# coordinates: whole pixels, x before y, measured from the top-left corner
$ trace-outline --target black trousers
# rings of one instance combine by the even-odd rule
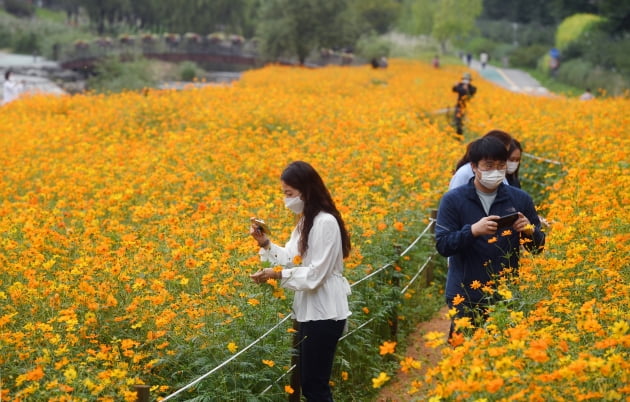
[[[333,398],[329,383],[337,343],[343,332],[346,320],[320,320],[314,321],[300,322],[299,328],[300,376],[302,393],[309,402],[332,402]]]

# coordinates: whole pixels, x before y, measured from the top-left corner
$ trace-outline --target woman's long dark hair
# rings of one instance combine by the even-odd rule
[[[301,161],[294,161],[286,167],[281,176],[282,181],[300,192],[304,203],[303,219],[299,244],[300,255],[304,256],[308,249],[308,238],[316,216],[321,211],[329,213],[334,216],[338,223],[341,235],[343,255],[344,258],[348,257],[351,249],[351,241],[343,220],[340,213],[336,207],[330,193],[324,183],[317,171],[308,163]]]
[[[520,167],[520,163],[516,170],[512,174],[506,173],[506,177],[510,185],[521,189],[520,182],[518,175]],[[522,155],[523,149],[519,141],[513,139],[510,146],[508,153],[508,159],[514,151],[518,149],[521,153],[521,159]]]

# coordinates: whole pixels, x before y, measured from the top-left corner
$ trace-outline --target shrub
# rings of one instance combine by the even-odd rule
[[[20,0],[4,0],[4,7],[7,12],[18,17],[32,17],[35,13],[35,7],[32,3]]]
[[[630,89],[630,81],[620,74],[605,69],[599,66],[595,66],[586,60],[574,59],[561,64],[559,69],[557,78],[561,81],[580,88],[591,88],[595,91],[598,90],[603,93],[616,96],[623,94],[626,90]]]
[[[192,81],[198,77],[199,72],[199,68],[196,63],[189,61],[184,61],[180,66],[180,76],[181,80],[186,81]]]
[[[155,80],[148,66],[148,61],[145,59],[137,59],[126,62],[122,62],[115,58],[109,58],[102,61],[96,66],[95,75],[88,80],[88,88],[97,92],[120,92],[126,90],[138,90],[155,85]]]
[[[474,38],[465,45],[466,50],[474,55],[472,56],[478,56],[480,53],[485,52],[492,56],[495,52],[495,48],[497,47],[498,43],[492,40],[480,37]]]
[[[529,68],[536,68],[540,59],[545,55],[548,49],[546,45],[539,44],[525,47],[521,47],[515,48],[513,52],[510,53],[510,63],[512,66]]]
[[[386,40],[377,36],[372,34],[360,38],[357,44],[357,53],[362,57],[369,60],[389,55],[391,48],[391,44]]]
[[[39,37],[33,32],[26,32],[22,33],[19,33],[14,39],[12,47],[15,52],[20,53],[34,53],[32,52],[40,53],[41,49]]]
[[[557,28],[555,44],[558,49],[564,50],[574,41],[578,40],[583,35],[592,29],[593,29],[601,22],[605,21],[604,18],[591,14],[575,14],[565,19]]]

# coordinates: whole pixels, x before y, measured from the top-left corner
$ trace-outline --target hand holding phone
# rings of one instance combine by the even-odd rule
[[[501,229],[511,227],[518,218],[519,216],[517,212],[501,217],[498,219],[494,221],[497,222],[497,229]]]
[[[270,235],[270,230],[268,226],[265,222],[264,220],[258,218],[252,217],[251,220],[252,224],[256,226],[261,233],[268,235]]]

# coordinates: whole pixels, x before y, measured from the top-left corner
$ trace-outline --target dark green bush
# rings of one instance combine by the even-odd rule
[[[127,90],[138,90],[154,86],[155,80],[150,70],[148,61],[145,59],[138,59],[130,61],[122,62],[118,59],[112,57],[99,62],[95,70],[95,76],[88,79],[88,88],[97,92],[119,92]]]
[[[509,57],[510,65],[514,67],[529,68],[536,68],[541,57],[543,57],[548,51],[548,45],[539,44],[525,47],[520,47],[516,48],[510,53]]]
[[[30,2],[22,0],[4,0],[4,7],[7,12],[18,17],[32,17],[35,13],[35,6]]]
[[[480,53],[485,52],[491,55],[495,55],[495,50],[498,45],[498,43],[492,40],[480,37],[476,37],[471,40],[464,46],[466,51],[471,53],[474,57],[478,58]]]
[[[199,68],[195,63],[190,61],[185,61],[180,66],[180,76],[181,80],[186,81],[192,81],[198,77],[198,72]]]
[[[12,46],[12,35],[11,30],[4,26],[0,24],[0,48],[7,48]]]
[[[33,32],[24,32],[18,34],[14,39],[12,46],[13,51],[17,53],[29,54],[32,53],[41,53],[41,49],[40,40],[38,36]]]
[[[591,88],[595,94],[598,92],[616,96],[621,95],[626,91],[630,89],[630,80],[618,73],[596,66],[589,62],[581,59],[573,59],[561,64],[557,75],[557,79],[562,82],[572,85],[579,88]]]

